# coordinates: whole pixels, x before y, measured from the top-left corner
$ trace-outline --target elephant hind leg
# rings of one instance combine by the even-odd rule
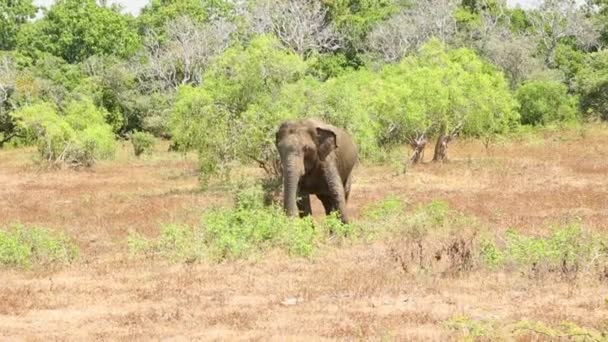
[[[349,176],[344,186],[345,196],[345,201],[348,202],[349,197],[351,188],[352,176]]]
[[[330,214],[337,209],[330,195],[325,195],[317,194],[318,199],[321,201],[324,207],[326,215]]]
[[[299,211],[299,216],[302,217],[308,216],[312,215],[312,211],[311,207],[310,198],[309,194],[304,193],[300,193],[298,196],[297,204]]]

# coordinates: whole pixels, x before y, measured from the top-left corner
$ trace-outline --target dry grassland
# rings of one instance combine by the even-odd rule
[[[457,274],[404,272],[391,251],[395,242],[380,240],[322,249],[313,259],[298,259],[276,252],[251,260],[214,263],[174,264],[147,256],[129,257],[125,241],[130,231],[154,237],[162,223],[197,224],[204,209],[232,202],[221,185],[202,192],[198,186],[195,159],[164,151],[165,145],[155,155],[138,160],[125,147],[114,161],[101,163],[87,171],[39,171],[30,161],[32,150],[23,149],[0,151],[0,228],[16,222],[64,231],[80,246],[82,257],[75,264],[58,269],[0,269],[0,339],[58,340],[143,340],[172,338],[178,340],[313,340],[336,339],[457,340],[470,335],[488,339],[545,340],[555,339],[532,321],[557,330],[565,320],[594,333],[608,332],[608,280],[593,273],[567,282],[551,275],[536,278],[522,273],[479,269]],[[388,166],[359,166],[349,205],[356,220],[365,206],[395,194],[410,207],[436,199],[446,200],[451,207],[475,218],[498,235],[511,226],[529,234],[544,234],[551,225],[578,220],[588,229],[608,233],[608,128],[588,125],[584,130],[542,134],[500,143],[488,151],[477,141],[456,141],[450,149],[451,162],[442,165],[426,164],[411,168],[404,174],[397,174]],[[318,216],[322,208],[315,201],[313,209]]]

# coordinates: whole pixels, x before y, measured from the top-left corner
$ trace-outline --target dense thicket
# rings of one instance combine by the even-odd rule
[[[581,4],[573,0],[543,0],[533,9],[509,8],[503,0],[190,0],[151,0],[138,17],[122,13],[121,9],[104,1],[58,0],[49,9],[37,9],[31,0],[13,0],[0,3],[0,145],[37,144],[44,160],[84,166],[112,155],[114,139],[146,136],[144,132],[172,140],[175,148],[198,151],[204,175],[225,174],[237,163],[256,161],[270,171],[275,161],[272,136],[278,123],[289,118],[318,117],[350,130],[360,146],[364,161],[382,160],[395,145],[407,144],[413,148],[412,161],[419,162],[429,139],[436,139],[434,161],[446,158],[448,144],[456,135],[480,138],[489,143],[495,136],[517,130],[520,125],[550,125],[598,118],[608,120],[608,54],[603,48],[608,42],[608,1],[596,0]]]

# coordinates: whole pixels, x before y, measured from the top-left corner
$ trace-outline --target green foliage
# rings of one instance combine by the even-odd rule
[[[233,6],[231,1],[223,0],[152,0],[143,8],[141,13],[138,18],[139,29],[142,34],[149,30],[153,30],[158,34],[162,35],[165,24],[182,16],[187,16],[198,22],[204,22],[211,16],[217,15],[224,16],[231,10]]]
[[[116,55],[122,57],[128,57],[140,46],[139,39],[132,17],[121,14],[117,8],[100,6],[93,0],[58,0],[45,14],[42,19],[28,24],[20,32],[17,44],[21,52],[35,59],[38,52],[47,52],[55,56],[60,57],[70,63],[79,62],[93,55]]]
[[[449,330],[458,333],[459,340],[468,341],[487,340],[540,339],[562,340],[585,341],[603,341],[605,336],[601,332],[594,329],[580,326],[575,323],[567,321],[552,325],[537,321],[522,320],[515,322],[506,322],[502,320],[474,319],[464,314],[458,314],[451,317],[444,323],[444,327]]]
[[[523,84],[517,91],[516,96],[520,104],[521,123],[527,125],[545,125],[558,122],[573,122],[578,120],[579,116],[577,98],[568,94],[568,90],[566,86],[556,81],[531,81]]]
[[[605,335],[594,329],[582,327],[572,322],[565,321],[554,327],[545,324],[541,322],[523,320],[516,323],[512,328],[512,335],[517,337],[520,336],[533,335],[542,336],[542,338],[559,339],[564,339],[576,341],[601,341],[605,340]]]
[[[196,88],[188,86],[180,87],[172,114],[170,124],[173,140],[182,149],[194,149],[198,151],[203,179],[214,174],[227,174],[235,161],[250,161],[252,156],[259,157],[272,139],[273,132],[281,121],[285,119],[284,113],[268,112],[260,112],[258,103],[271,102],[279,97],[281,86],[295,81],[303,75],[306,67],[304,62],[296,55],[284,49],[276,39],[268,36],[263,36],[253,40],[246,48],[236,47],[226,50],[210,68],[203,86]]]
[[[407,5],[410,2],[401,0],[322,0],[329,12],[332,21],[345,37],[348,45],[347,51],[352,60],[357,48],[361,46],[362,41],[374,25],[386,19]]]
[[[132,144],[135,156],[139,156],[145,153],[151,153],[154,147],[155,141],[154,136],[151,134],[146,132],[134,131],[130,137],[131,144]]]
[[[506,244],[503,257],[506,263],[510,263],[530,269],[534,269],[559,270],[565,267],[578,267],[590,262],[595,261],[599,262],[598,256],[606,257],[606,242],[605,238],[589,234],[583,231],[578,224],[571,224],[564,227],[555,228],[552,234],[546,237],[535,237],[523,235],[511,229],[506,232]]]
[[[161,111],[167,108],[156,103],[150,106],[145,102],[147,96],[137,90],[136,74],[129,65],[113,56],[95,56],[87,59],[79,66],[84,74],[79,85],[73,92],[92,97],[96,105],[105,109],[108,113],[106,120],[113,128],[114,132],[122,134],[127,131],[141,129],[145,118],[155,111]],[[163,99],[171,99],[170,95],[166,94]]]
[[[403,212],[404,206],[402,202],[397,196],[392,195],[382,200],[377,202],[366,208],[363,213],[363,217],[368,220],[378,221],[381,219],[395,215]]]
[[[34,266],[43,266],[55,264],[67,264],[72,262],[79,256],[79,249],[69,238],[62,234],[56,233],[46,229],[35,227],[28,227],[21,225],[14,225],[7,228],[0,229],[0,265],[4,266],[28,268]]]
[[[475,320],[466,315],[458,314],[451,317],[446,321],[445,320],[444,325],[447,329],[457,331],[466,337],[465,341],[474,341],[481,338],[487,338],[496,337],[491,335],[493,328],[491,322],[479,321]]]
[[[15,46],[17,33],[22,25],[35,16],[37,8],[34,5],[32,0],[12,0],[10,1],[4,1],[0,2],[0,28],[0,50],[10,50]]]
[[[378,73],[363,69],[330,79],[323,83],[303,79],[295,85],[288,86],[266,112],[290,113],[294,117],[317,116],[346,129],[354,135],[363,159],[379,159],[383,149],[407,142],[423,133],[431,134],[461,126],[466,135],[483,137],[506,132],[517,124],[518,118],[515,101],[511,95],[503,75],[483,61],[470,50],[462,49],[447,51],[437,40],[425,45],[417,56],[408,57],[397,65],[386,66]]]
[[[279,208],[268,209],[260,208],[256,209],[237,207],[236,209],[220,210],[213,211],[204,215],[203,222],[205,229],[205,238],[211,249],[214,259],[227,259],[246,257],[257,251],[262,251],[277,245],[281,232],[292,228],[289,221]],[[308,234],[301,234],[302,225],[296,224],[297,235],[306,238]],[[288,248],[288,250],[306,251],[310,249],[300,246],[296,248]],[[287,237],[286,243],[295,242],[292,238]],[[312,231],[312,220],[309,228]]]
[[[584,65],[576,77],[577,90],[581,95],[581,104],[584,111],[585,115],[599,117],[608,121],[608,49],[603,51],[592,53],[585,56],[585,61]]]
[[[555,49],[555,58],[554,62],[557,68],[563,72],[569,85],[572,85],[576,77],[584,66],[585,60],[585,55],[583,51],[579,50],[575,47],[570,44],[558,43]]]
[[[55,164],[64,163],[74,166],[91,166],[97,159],[107,159],[113,156],[115,149],[114,135],[110,126],[105,123],[105,113],[94,106],[90,100],[69,102],[63,115],[59,114],[54,106],[44,102],[26,106],[13,113],[14,118],[23,134],[37,144],[39,155],[42,161]]]
[[[527,272],[531,272],[535,275],[541,275],[547,272],[556,272],[560,275],[570,279],[576,276],[578,272],[587,271],[601,270],[600,266],[608,260],[608,240],[606,236],[586,232],[576,222],[562,227],[555,227],[549,236],[540,237],[525,235],[512,229],[507,230],[501,244],[490,240],[483,241],[480,251],[481,261],[487,266],[494,269],[499,268],[513,268]]]
[[[191,262],[199,260],[205,256],[204,246],[201,241],[201,237],[199,233],[191,228],[183,225],[168,224],[161,227],[159,237],[154,240],[146,238],[136,233],[130,233],[127,242],[131,255],[136,255],[142,253],[153,255],[158,255],[171,261],[176,262]]]
[[[318,79],[324,81],[330,78],[337,77],[353,71],[355,67],[344,53],[338,53],[334,54],[319,54],[314,56],[308,57],[307,62],[309,69],[308,73]]]
[[[144,253],[161,256],[176,262],[200,260],[206,258],[217,261],[245,258],[251,257],[275,248],[283,249],[291,255],[309,257],[315,252],[320,230],[315,230],[312,218],[289,218],[284,215],[283,210],[277,207],[263,207],[263,191],[260,186],[239,186],[235,191],[235,206],[231,208],[219,208],[208,211],[203,215],[201,225],[193,229],[184,226],[170,225],[162,226],[159,238],[151,240],[144,238],[137,234],[131,234],[127,242],[132,254]]]

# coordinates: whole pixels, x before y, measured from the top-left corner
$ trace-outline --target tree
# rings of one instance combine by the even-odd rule
[[[228,49],[211,65],[206,75],[205,81],[200,87],[180,86],[171,118],[170,125],[174,142],[182,149],[193,149],[199,152],[202,179],[207,181],[209,176],[216,174],[227,175],[235,162],[256,160],[262,163],[272,163],[276,158],[276,154],[259,150],[272,134],[273,127],[268,126],[271,121],[274,126],[278,116],[274,112],[270,117],[259,116],[260,112],[254,110],[258,103],[267,103],[277,99],[283,85],[295,82],[304,75],[306,65],[297,55],[284,48],[278,40],[271,36],[261,36],[251,41],[247,47],[235,46]],[[262,127],[263,134],[259,134]]]
[[[424,0],[415,2],[413,7],[395,15],[386,21],[379,24],[371,31],[366,40],[366,49],[388,62],[395,62],[407,54],[415,51],[430,38],[435,37],[445,43],[451,41],[457,29],[454,13],[458,4],[457,0]]]
[[[556,47],[561,40],[572,37],[583,48],[590,49],[598,45],[599,39],[599,33],[596,26],[587,13],[585,13],[575,0],[543,0],[539,8],[529,17],[534,31],[545,53],[545,63],[550,67],[554,67],[554,56]]]
[[[184,16],[166,24],[164,30],[166,37],[163,42],[153,31],[148,31],[144,40],[143,63],[136,62],[137,73],[140,85],[147,91],[158,90],[177,89],[179,85],[188,84],[197,85],[202,82],[203,72],[212,61],[229,46],[231,34],[235,31],[235,26],[223,20],[215,20],[205,24],[197,23],[188,17]]]
[[[543,70],[544,67],[543,62],[536,57],[536,44],[534,40],[527,35],[516,34],[509,30],[505,29],[491,32],[485,44],[484,50],[480,52],[487,57],[492,63],[500,68],[506,75],[510,83],[511,89],[515,89],[537,71]]]
[[[37,52],[46,52],[62,58],[70,63],[80,62],[93,55],[114,55],[125,58],[133,54],[140,44],[132,16],[120,14],[118,7],[103,7],[96,4],[95,0],[57,0],[53,6],[47,11],[42,19],[28,24],[23,27],[18,38],[18,47],[21,52],[35,59],[37,58]]]
[[[9,114],[10,108],[9,103],[9,99],[15,89],[15,80],[17,72],[14,60],[9,55],[0,55],[0,148],[15,136],[14,128],[14,124]]]
[[[409,6],[409,1],[399,0],[321,0],[328,10],[332,21],[336,26],[356,48],[361,47],[362,40],[376,24],[388,18],[403,8]]]
[[[570,122],[578,120],[578,103],[576,98],[568,93],[567,87],[563,83],[552,81],[530,81],[521,86],[517,91],[516,96],[520,104],[521,123],[525,125],[545,125],[553,123],[566,122]]]
[[[340,48],[341,38],[329,19],[328,11],[319,0],[263,0],[258,2],[252,11],[249,21],[250,30],[257,34],[273,33],[285,45],[304,58],[313,52],[331,52]]]
[[[581,104],[585,115],[592,117],[598,117],[604,120],[608,120],[608,50],[604,50],[586,55],[581,69],[577,74],[574,81],[576,90],[581,96]]]
[[[298,117],[316,117],[346,129],[352,134],[360,149],[360,155],[365,160],[382,160],[385,150],[406,142],[415,150],[411,161],[420,161],[428,138],[435,135],[446,146],[456,133],[483,138],[487,141],[495,135],[506,132],[519,121],[515,102],[501,73],[483,61],[472,50],[462,49],[447,51],[440,42],[434,40],[423,46],[418,54],[406,57],[400,63],[386,65],[378,72],[362,69],[333,78],[322,83],[310,78],[305,78],[295,83],[285,85],[278,96],[268,103],[259,103],[254,107],[258,118],[265,117],[291,118]],[[445,158],[445,149],[437,153],[441,158]],[[266,129],[271,130],[273,126],[269,124]]]
[[[385,134],[391,133],[395,142],[406,140],[414,149],[414,161],[422,153],[427,137],[434,134],[437,138],[434,161],[446,160],[448,144],[457,134],[461,134],[488,139],[497,134],[504,133],[517,123],[516,103],[511,95],[503,75],[494,68],[481,60],[473,51],[463,48],[449,51],[437,40],[432,40],[423,46],[417,55],[408,57],[395,66],[388,66],[382,72],[386,85],[385,92],[394,92],[394,98],[384,102],[396,105],[396,111],[387,110],[378,116],[389,124],[383,124]]]
[[[227,14],[237,6],[234,0],[151,0],[142,10],[138,20],[140,35],[146,35],[148,31],[154,31],[157,36],[163,40],[165,30],[170,22],[174,21],[182,17],[187,17],[193,22],[197,24],[201,24],[211,20],[216,20],[221,18],[225,18]]]
[[[32,0],[8,0],[0,2],[0,50],[12,50],[15,46],[17,33],[22,25],[35,16],[37,9]]]
[[[114,155],[115,147],[114,136],[110,127],[105,121],[104,112],[95,107],[89,99],[70,102],[62,115],[58,113],[57,108],[52,104],[41,102],[23,107],[16,111],[12,115],[22,135],[28,137],[37,143],[40,161],[52,166],[67,165],[71,167],[92,166],[96,160],[110,158]]]

